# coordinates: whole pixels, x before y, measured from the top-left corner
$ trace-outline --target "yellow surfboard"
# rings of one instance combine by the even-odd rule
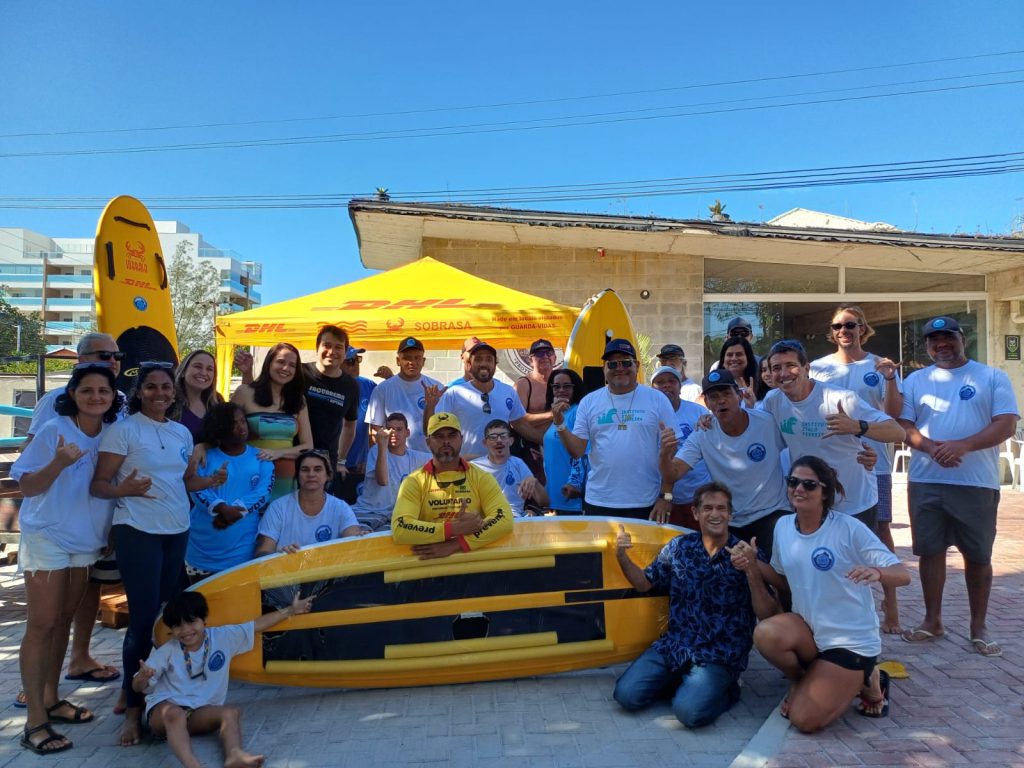
[[[131,196],[119,196],[108,202],[97,225],[93,276],[98,330],[113,335],[124,355],[118,387],[127,393],[133,383],[140,362],[151,360],[169,361],[176,364],[178,360],[177,342],[169,287],[167,266],[152,217],[141,202]]]
[[[634,659],[661,634],[667,621],[667,598],[637,594],[625,579],[615,557],[615,539],[621,523],[633,537],[632,560],[645,567],[682,529],[648,522],[597,517],[544,517],[516,519],[513,535],[487,548],[426,562],[411,555],[409,547],[395,545],[387,532],[310,546],[292,554],[271,555],[221,573],[191,587],[208,598],[211,625],[241,623],[290,604],[295,593],[315,596],[312,613],[293,617],[256,638],[253,650],[232,660],[231,678],[258,683],[326,687],[401,687],[505,679],[601,666]],[[160,622],[155,630],[159,643],[171,636]]]
[[[605,386],[602,357],[606,343],[615,338],[627,339],[637,349],[638,342],[629,313],[622,301],[612,289],[605,289],[588,300],[580,312],[569,338],[565,353],[565,366],[577,372],[583,379],[587,393]],[[637,376],[639,381],[643,382],[642,360],[638,360]]]

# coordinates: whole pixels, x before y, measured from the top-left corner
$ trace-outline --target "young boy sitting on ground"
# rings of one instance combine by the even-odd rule
[[[163,619],[174,638],[156,649],[141,666],[132,683],[135,691],[146,694],[146,721],[155,735],[166,738],[174,753],[185,768],[195,768],[202,765],[193,752],[190,736],[219,730],[225,757],[224,768],[246,768],[264,765],[264,756],[249,754],[242,749],[239,707],[224,706],[227,694],[230,659],[253,648],[255,633],[264,631],[293,615],[309,613],[313,598],[300,599],[297,592],[290,606],[264,615],[247,624],[207,627],[208,605],[203,595],[197,592],[184,592],[167,602],[163,612]]]

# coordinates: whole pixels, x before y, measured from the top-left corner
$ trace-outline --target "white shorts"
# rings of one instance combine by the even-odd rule
[[[27,573],[35,571],[50,571],[70,568],[89,567],[100,558],[100,550],[89,553],[69,553],[64,551],[51,539],[43,533],[23,531],[20,536],[18,555],[19,565],[22,571]]]

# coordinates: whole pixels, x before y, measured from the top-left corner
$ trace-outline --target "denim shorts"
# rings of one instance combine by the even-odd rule
[[[23,531],[20,536],[18,555],[19,564],[23,572],[28,573],[36,571],[51,571],[72,568],[87,568],[100,558],[100,550],[88,553],[69,553],[64,550],[44,533]]]

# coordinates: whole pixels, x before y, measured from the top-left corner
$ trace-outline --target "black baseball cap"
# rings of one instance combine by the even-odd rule
[[[403,339],[398,346],[398,353],[407,350],[414,350],[425,351],[423,344],[417,338],[409,336]]]
[[[732,374],[727,370],[719,368],[710,372],[703,378],[702,385],[702,393],[706,393],[713,389],[729,387],[739,388]]]
[[[738,316],[730,320],[727,326],[727,331],[731,332],[733,330],[739,328],[745,328],[749,331],[752,331],[752,327],[749,321],[742,317]]]
[[[602,356],[602,360],[607,360],[612,354],[619,353],[624,354],[634,359],[637,359],[637,355],[632,343],[625,339],[618,338],[612,340],[607,343],[604,352]]]
[[[490,351],[496,358],[497,354],[496,350],[493,346],[483,341],[479,340],[465,353],[468,359],[470,358],[476,353],[483,350]]]
[[[657,355],[658,358],[672,356],[686,357],[683,349],[681,346],[674,344],[667,344],[662,346],[661,350]]]
[[[958,322],[953,318],[946,316],[940,316],[931,320],[923,326],[922,332],[924,337],[940,332],[954,332],[964,334]]]
[[[542,338],[539,338],[530,345],[529,354],[533,355],[540,351],[546,350],[554,352],[554,348],[550,341]]]

